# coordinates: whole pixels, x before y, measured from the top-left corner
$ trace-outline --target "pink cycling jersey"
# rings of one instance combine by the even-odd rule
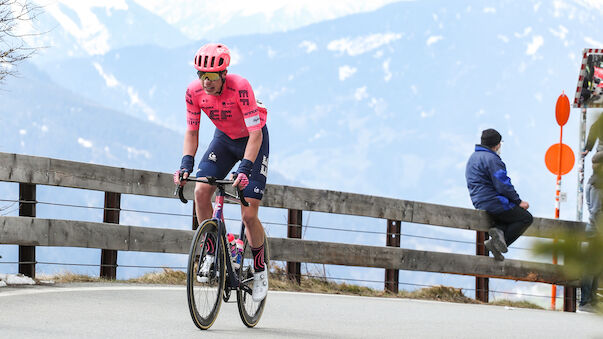
[[[196,80],[190,83],[186,92],[187,116],[187,130],[198,130],[200,121],[200,111],[202,110],[212,121],[216,127],[232,139],[236,139],[249,136],[249,132],[259,130],[266,124],[267,114],[267,110],[258,102],[256,102],[255,96],[250,84],[246,79],[238,75],[232,74],[227,74],[221,94],[217,96],[209,95],[205,93],[200,80]]]

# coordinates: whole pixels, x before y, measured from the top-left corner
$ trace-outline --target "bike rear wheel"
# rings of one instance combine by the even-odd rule
[[[223,240],[218,234],[218,223],[214,220],[206,220],[199,227],[195,233],[189,252],[189,258],[187,270],[187,296],[190,314],[195,325],[200,329],[205,330],[212,326],[219,312],[222,300],[222,297],[225,286],[225,256]],[[215,253],[214,262],[207,277],[207,281],[200,282],[198,278],[198,273],[208,251],[212,246]],[[215,240],[220,242],[220,251],[218,252],[216,247],[217,243],[213,243]]]
[[[251,292],[253,287],[253,276],[254,272],[253,265],[253,258],[251,254],[250,246],[247,239],[244,240],[244,258],[239,271],[239,279],[241,287],[237,291],[237,302],[240,318],[247,327],[254,327],[259,321],[265,307],[267,297],[260,302],[253,301]],[[264,236],[264,250],[266,273],[268,273],[269,267],[269,248],[267,238],[268,237]]]

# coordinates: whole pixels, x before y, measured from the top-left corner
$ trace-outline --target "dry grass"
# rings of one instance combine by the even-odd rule
[[[517,308],[524,308],[539,309],[543,310],[546,309],[536,304],[526,301],[513,301],[505,299],[500,299],[490,302],[489,304],[493,305],[502,306],[507,306]]]
[[[275,290],[333,294],[377,297],[406,298],[461,303],[482,304],[482,302],[469,298],[463,294],[462,289],[445,286],[433,286],[414,291],[400,291],[397,295],[383,290],[376,290],[368,287],[344,283],[336,283],[323,278],[302,277],[300,285],[289,280],[283,267],[272,265],[270,275],[270,289]],[[60,283],[99,282],[117,282],[150,284],[186,285],[186,272],[163,267],[162,271],[147,273],[140,277],[126,280],[109,280],[67,272],[44,278]],[[538,305],[525,301],[497,300],[489,303],[493,305],[521,308],[544,309]]]
[[[480,302],[467,297],[463,294],[461,289],[444,286],[439,286],[424,288],[413,292],[401,291],[397,294],[381,290],[377,290],[362,286],[344,283],[336,283],[320,278],[302,277],[300,285],[288,279],[285,270],[281,267],[277,266],[273,266],[271,270],[270,283],[270,288],[274,290],[281,290],[320,293],[341,294],[350,295],[380,297],[406,298],[432,300],[462,303],[480,303]]]
[[[433,300],[442,301],[461,303],[470,303],[475,304],[480,302],[474,299],[469,298],[462,293],[462,289],[456,288],[440,285],[441,286],[436,286],[424,288],[410,293],[409,297],[415,299]]]
[[[124,282],[131,283],[156,284],[185,285],[186,283],[186,272],[178,270],[174,270],[167,268],[163,268],[164,271],[147,273],[140,277],[127,280]]]
[[[63,272],[63,273],[47,276],[39,277],[35,280],[51,280],[57,283],[71,283],[92,282],[109,282],[112,280],[103,279],[99,277],[92,277],[87,275],[71,273],[72,272]]]

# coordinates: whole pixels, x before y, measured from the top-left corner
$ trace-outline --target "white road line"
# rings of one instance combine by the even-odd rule
[[[39,288],[6,292],[0,292],[0,298],[5,297],[25,295],[29,295],[47,293],[71,292],[90,291],[100,291],[113,290],[117,291],[122,290],[182,290],[182,291],[186,290],[186,287],[165,287],[157,286],[159,287],[145,286],[109,286],[107,287],[77,287],[63,288],[59,287],[51,288]]]

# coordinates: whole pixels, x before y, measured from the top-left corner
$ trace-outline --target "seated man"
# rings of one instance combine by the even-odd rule
[[[507,253],[507,247],[517,239],[532,223],[533,217],[527,210],[529,206],[528,202],[522,201],[511,183],[510,179],[507,175],[506,167],[500,157],[500,151],[502,144],[502,137],[495,129],[487,129],[482,132],[481,144],[476,145],[474,153],[470,156],[466,168],[466,177],[467,185],[474,207],[481,210],[485,210],[493,219],[496,225],[488,230],[491,239],[485,242],[486,248],[493,253],[495,259],[500,261],[504,260],[502,253]]]

